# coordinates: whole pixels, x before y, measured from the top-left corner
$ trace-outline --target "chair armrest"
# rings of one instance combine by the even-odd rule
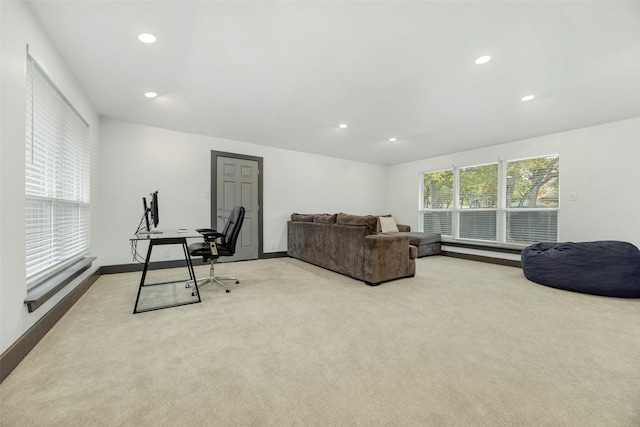
[[[207,228],[202,228],[194,230],[202,234],[210,232],[217,232],[216,230]]]
[[[203,235],[203,236],[207,241],[216,239],[223,236],[224,235],[220,233],[215,230],[211,229],[197,229],[196,231]]]

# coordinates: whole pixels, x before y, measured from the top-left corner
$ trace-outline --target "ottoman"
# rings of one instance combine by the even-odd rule
[[[560,289],[596,295],[617,297],[640,298],[640,250],[630,243],[618,241],[594,241],[596,242],[539,243],[528,246],[521,252],[521,262],[523,271],[526,278],[536,283]]]

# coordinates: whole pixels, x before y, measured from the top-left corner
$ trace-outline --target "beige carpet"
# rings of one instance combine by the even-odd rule
[[[417,277],[373,287],[302,262],[287,258],[223,264],[217,268],[219,274],[237,274],[241,282],[228,295],[219,287],[208,286],[202,289],[202,303],[132,315],[140,273],[102,276],[0,386],[2,426],[528,426],[640,426],[640,300],[604,298],[556,290],[528,282],[519,269],[443,257],[418,259]],[[153,272],[150,280],[184,276],[182,269]],[[207,275],[207,266],[200,266],[199,275]]]

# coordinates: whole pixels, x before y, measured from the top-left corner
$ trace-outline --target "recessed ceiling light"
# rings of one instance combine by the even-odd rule
[[[529,101],[534,99],[536,97],[533,95],[526,95],[521,98],[521,101]]]
[[[147,33],[143,33],[138,36],[138,38],[141,42],[146,43],[153,43],[156,41],[156,37],[152,34]]]
[[[491,60],[491,56],[487,55],[486,55],[478,57],[475,61],[475,63],[480,65],[488,62]]]
[[[346,124],[340,124],[338,127],[342,129],[344,129],[348,127],[348,125]]]
[[[155,92],[147,92],[143,95],[148,98],[154,98],[158,96],[159,95]]]
[[[396,142],[397,140],[397,138],[393,137],[391,138],[389,138],[389,142]]]

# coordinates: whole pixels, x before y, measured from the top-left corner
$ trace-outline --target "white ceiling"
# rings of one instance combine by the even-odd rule
[[[640,116],[640,2],[636,1],[301,1],[46,1],[27,1],[101,115],[159,127],[359,161],[389,165],[628,118]],[[154,45],[143,45],[136,37],[145,31],[158,36]],[[473,63],[479,55],[492,55],[492,60],[483,66]],[[142,95],[149,90],[160,94],[151,100]],[[532,102],[519,101],[526,94],[537,95]],[[349,124],[348,129],[338,129],[340,122]]]

